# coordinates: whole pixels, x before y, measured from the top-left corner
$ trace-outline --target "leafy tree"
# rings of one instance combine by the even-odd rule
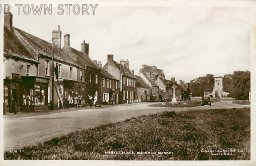
[[[193,96],[203,96],[204,92],[212,92],[214,84],[214,76],[211,74],[206,74],[208,75],[204,76],[194,79],[190,81],[190,90]]]
[[[250,72],[248,71],[235,71],[232,78],[233,80],[233,88],[232,95],[235,99],[242,100],[247,100],[249,99],[250,85]]]
[[[229,96],[232,96],[233,88],[234,90],[233,79],[233,74],[226,74],[225,76],[224,74],[223,81],[223,91],[230,93]]]

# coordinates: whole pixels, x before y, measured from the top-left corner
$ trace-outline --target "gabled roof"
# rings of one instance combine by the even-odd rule
[[[119,79],[117,79],[109,73],[106,71],[102,69],[101,72],[102,75],[110,79],[117,80]]]
[[[120,64],[115,61],[113,61],[115,65],[116,65],[119,70],[121,69],[121,71],[124,75],[132,78],[137,78],[133,75],[135,74],[132,74],[130,70],[126,67]]]
[[[66,54],[70,57],[77,63],[81,66],[86,67],[88,66],[95,69],[101,70],[86,54],[73,48],[68,46],[64,46],[63,49]]]
[[[51,46],[53,44],[42,39],[32,35],[24,31],[17,28],[14,28],[15,31],[20,35],[20,39],[23,43],[23,45],[27,47],[29,49],[33,49],[38,53],[46,56],[50,58],[51,58],[54,53],[54,59],[61,61],[77,66],[77,65],[70,57],[66,56],[63,50],[59,48]]]
[[[150,88],[140,76],[136,75],[135,74],[137,81],[137,87],[148,88]]]
[[[25,47],[16,35],[13,30],[14,29],[10,29],[5,26],[4,27],[4,52],[8,55],[16,56],[17,57],[28,60],[32,61],[37,62],[37,56],[35,51],[30,50]]]
[[[150,82],[151,86],[158,86],[155,82],[154,80],[147,76],[148,75],[143,72],[141,72],[146,78],[149,82]]]

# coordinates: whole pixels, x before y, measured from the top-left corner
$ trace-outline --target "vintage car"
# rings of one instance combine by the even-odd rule
[[[202,97],[202,103],[201,104],[202,106],[207,105],[211,106],[211,98],[209,97]]]

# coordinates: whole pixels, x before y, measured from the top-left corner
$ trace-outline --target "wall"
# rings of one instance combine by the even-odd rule
[[[142,102],[151,101],[149,99],[150,93],[150,89],[148,88],[142,88],[138,87],[137,90],[137,94],[136,94],[138,101],[138,102]],[[147,98],[146,100],[146,96],[144,92],[145,90],[147,93]]]
[[[118,80],[120,80],[120,71],[114,63],[115,62],[109,61],[108,61],[104,67],[102,68],[113,76]]]
[[[27,74],[27,65],[30,65],[30,71],[29,75],[32,76],[37,76],[37,65],[33,63],[28,62],[19,60],[15,60],[11,58],[8,58],[4,57],[5,76],[5,77],[9,77],[12,78],[12,73],[15,73],[20,75],[21,76],[26,76]],[[20,67],[23,65],[23,68]]]
[[[160,78],[157,78],[156,82],[155,80],[156,84],[160,87],[158,88],[164,92],[166,92],[166,86],[162,81]]]

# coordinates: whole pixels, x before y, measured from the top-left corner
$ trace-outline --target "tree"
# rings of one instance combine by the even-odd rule
[[[224,92],[228,92],[229,94],[229,96],[233,96],[232,93],[234,88],[233,81],[233,74],[226,74],[225,76],[224,74],[223,81],[223,90]]]
[[[203,96],[204,92],[212,92],[214,84],[214,76],[212,74],[208,74],[205,76],[199,77],[190,81],[190,90],[193,96]]]
[[[233,88],[232,95],[235,99],[242,100],[247,100],[249,99],[250,85],[250,72],[248,71],[235,71],[232,78],[233,80]]]

